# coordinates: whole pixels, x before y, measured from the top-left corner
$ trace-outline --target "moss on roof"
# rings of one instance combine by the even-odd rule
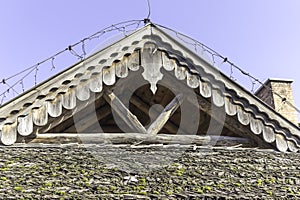
[[[120,198],[129,199],[144,199],[155,198],[182,199],[203,197],[208,198],[299,198],[300,194],[300,155],[293,153],[281,153],[265,150],[260,151],[252,149],[200,148],[184,148],[172,147],[166,148],[162,146],[153,148],[137,148],[106,146],[99,146],[87,149],[79,146],[51,147],[6,147],[0,148],[0,196],[5,199],[9,198],[26,199],[34,198],[51,199],[116,199]]]

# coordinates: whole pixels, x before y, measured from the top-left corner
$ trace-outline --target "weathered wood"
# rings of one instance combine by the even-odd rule
[[[92,75],[90,81],[89,79],[90,84],[89,82],[89,87],[92,92],[101,92],[103,88],[103,79],[102,70],[101,73],[97,74],[96,73]]]
[[[103,95],[106,101],[110,104],[113,109],[119,116],[133,131],[142,133],[147,134],[147,132],[143,125],[140,122],[135,115],[132,114],[129,110],[112,91],[110,91],[107,89]]]
[[[128,76],[128,71],[127,62],[126,64],[124,57],[123,60],[119,62],[115,63],[112,64],[115,65],[116,71],[116,76],[120,78],[124,78]]]
[[[188,72],[187,73],[187,85],[191,88],[197,88],[199,85],[199,79],[198,75],[192,74]]]
[[[163,52],[162,53],[162,58],[163,66],[167,71],[171,71],[174,70],[174,69],[176,65],[176,60],[172,59],[170,59],[167,55],[167,53]]]
[[[70,110],[76,107],[76,93],[74,88],[69,88],[62,96],[62,103],[63,107],[69,110]]]
[[[149,82],[151,86],[150,87],[151,90],[153,94],[155,94],[157,89],[157,82],[163,78],[163,74],[160,72],[160,68],[162,68],[161,51],[158,51],[156,45],[151,43],[152,44],[145,44],[145,46],[142,51],[141,62],[144,69],[144,71],[142,74],[145,80]]]
[[[135,51],[135,52],[130,55],[130,56],[125,58],[124,62],[126,63],[128,68],[133,71],[135,71],[139,70],[140,62],[140,53],[139,51]]]
[[[77,98],[81,101],[85,101],[89,99],[90,98],[90,94],[89,83],[86,81],[80,81],[76,88],[76,94]]]
[[[169,119],[172,115],[182,103],[183,101],[183,96],[181,95],[177,95],[165,108],[163,111],[158,117],[150,126],[147,130],[148,133],[152,135],[153,133],[154,135],[156,134],[162,129],[165,124]]]
[[[275,135],[272,127],[267,126],[265,125],[263,129],[263,137],[266,142],[271,143],[275,141]]]
[[[47,106],[48,114],[52,117],[57,117],[61,115],[62,113],[62,101],[61,103],[62,94],[58,94],[55,99],[50,101],[45,101],[47,102]]]
[[[288,146],[289,150],[293,151],[291,152],[295,152],[299,151],[294,142],[290,141],[287,141]]]
[[[263,126],[264,126],[262,121],[260,120],[262,119],[256,119],[253,117],[251,117],[250,120],[250,125],[251,131],[255,134],[259,135],[262,131],[263,130]]]
[[[77,123],[76,124],[76,126],[74,125],[66,129],[65,132],[71,133],[83,131],[94,125],[95,123],[99,123],[100,120],[108,116],[111,112],[111,110],[109,106],[104,106],[99,109],[95,110],[93,110],[83,117],[78,117],[79,119],[73,123]]]
[[[143,100],[138,97],[134,96],[132,96],[130,100],[131,103],[140,109],[143,113],[148,115],[148,113],[150,106],[147,105],[149,104],[146,104]],[[169,121],[168,120],[164,127],[171,133],[176,133],[178,129],[178,127],[171,122]],[[158,116],[158,114],[157,110],[155,114],[157,114]]]
[[[235,116],[237,112],[237,107],[236,105],[232,103],[232,99],[228,97],[225,97],[225,109],[226,113],[230,116]]]
[[[63,110],[63,112],[61,116],[57,118],[50,118],[47,125],[42,127],[39,127],[38,130],[39,131],[35,130],[32,132],[43,133],[58,127],[61,126],[65,129],[69,127],[65,125],[65,123],[66,121],[71,119],[75,113],[79,112],[86,108],[86,105],[93,103],[93,102],[101,97],[103,92],[99,93],[97,93],[94,98],[90,98],[87,102],[82,102],[78,104],[74,110]],[[72,103],[72,105],[76,105],[77,104],[76,101]],[[33,129],[37,129],[36,127]],[[75,98],[76,100],[76,97]],[[73,124],[73,121],[72,122]]]
[[[181,66],[176,64],[175,67],[175,75],[178,80],[184,80],[186,77],[186,67]]]
[[[241,105],[238,105],[237,108],[237,116],[240,123],[244,125],[248,125],[250,123],[250,119],[249,115],[251,115],[245,111],[244,110]]]
[[[47,106],[45,102],[41,107],[33,109],[32,110],[32,115],[34,124],[38,126],[43,126],[47,124],[48,122],[48,117]]]
[[[276,145],[279,151],[284,152],[286,152],[288,149],[288,145],[286,140],[284,136],[280,134],[276,134],[275,139],[276,137]]]
[[[108,66],[103,68],[102,71],[103,78],[103,82],[107,85],[112,85],[114,84],[116,80],[116,77],[115,66],[113,65],[109,67]]]
[[[11,124],[7,124],[3,125],[2,129],[2,133],[0,132],[1,133],[0,136],[1,136],[0,140],[2,144],[7,145],[11,145],[15,143],[17,139],[17,122]]]
[[[212,99],[215,105],[219,107],[222,107],[223,106],[225,102],[224,101],[224,97],[222,93],[221,95],[221,92],[217,89],[213,89],[212,92]]]
[[[199,87],[200,93],[203,97],[207,98],[211,97],[212,91],[210,83],[201,80],[200,82],[199,80]]]
[[[29,115],[23,116],[18,117],[18,127],[17,129],[19,134],[23,136],[27,136],[31,134],[33,132],[33,128],[32,113],[27,114]]]
[[[218,111],[212,111],[212,103],[208,100],[211,100],[207,97],[211,97],[211,88],[210,83],[202,81],[200,81],[199,92],[202,95],[198,95],[198,101],[200,110],[208,114],[211,118],[211,120],[215,120],[219,123],[223,125],[232,132],[241,137],[247,137],[252,139],[258,146],[263,147],[269,148],[274,144],[267,144],[257,135],[253,134],[253,133],[250,129],[243,125],[239,123],[236,116],[231,116],[227,115],[224,123],[224,119],[219,117],[223,115],[218,115]],[[220,107],[220,112],[225,112],[225,108]],[[181,82],[177,82],[178,86],[176,87],[181,87],[182,83]],[[194,104],[194,102],[190,101],[188,97],[187,100],[189,103]],[[167,74],[165,75],[168,77],[171,75]],[[217,133],[215,134],[219,134],[221,133]],[[235,110],[237,109],[232,109]]]
[[[199,145],[216,144],[216,143],[229,145],[244,144],[249,145],[249,139],[245,138],[236,137],[220,136],[210,136],[188,135],[159,134],[150,136],[146,134],[134,133],[92,133],[70,134],[63,134],[55,133],[51,134],[49,133],[47,134],[40,134],[30,143],[62,143],[71,141],[81,143],[83,140],[85,144],[107,143],[118,144],[133,144],[142,141],[143,144],[195,144]]]

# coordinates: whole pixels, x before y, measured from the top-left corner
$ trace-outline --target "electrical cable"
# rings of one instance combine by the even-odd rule
[[[240,73],[250,78],[252,84],[252,88],[251,91],[254,92],[254,86],[257,82],[258,83],[263,87],[269,90],[274,94],[280,98],[280,99],[285,100],[286,103],[293,108],[299,113],[300,113],[300,109],[299,109],[284,97],[278,93],[274,91],[271,87],[268,86],[257,78],[252,75],[248,72],[245,71],[241,68],[236,65],[232,62],[228,60],[228,58],[223,56],[217,52],[206,45],[186,35],[174,30],[170,28],[159,24],[153,23],[155,26],[160,27],[169,31],[173,32],[179,39],[187,44],[200,46],[205,51],[211,54],[214,63],[214,57],[216,56],[222,59],[223,59],[223,63],[227,63],[229,64],[231,68],[230,79],[234,80],[233,73],[233,68],[237,69]],[[193,43],[184,40],[182,37],[183,37],[193,42]]]

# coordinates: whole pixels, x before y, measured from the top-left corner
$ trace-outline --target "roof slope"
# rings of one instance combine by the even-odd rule
[[[3,144],[10,145],[16,142],[19,136],[27,137],[45,131],[43,128],[52,126],[60,120],[48,122],[50,117],[59,119],[64,118],[64,110],[72,110],[72,114],[77,112],[76,101],[88,102],[91,94],[96,94],[101,96],[104,86],[114,86],[119,79],[127,78],[128,74],[142,67],[145,73],[144,78],[150,83],[152,92],[155,93],[157,82],[162,79],[164,75],[160,73],[160,68],[173,73],[178,80],[185,80],[187,85],[191,88],[196,89],[203,98],[210,99],[214,106],[222,108],[227,116],[236,118],[239,125],[250,129],[253,137],[258,138],[282,151],[290,151],[297,152],[300,147],[300,129],[283,117],[252,94],[244,89],[211,65],[154,25],[150,24],[123,39],[98,52],[48,80],[10,102],[0,107],[0,139]],[[146,74],[154,66],[158,66],[153,77]],[[144,62],[150,57],[154,57],[153,63]],[[153,55],[149,55],[151,48]]]
[[[62,198],[67,199],[79,198],[86,199],[108,199],[112,198],[137,199],[159,199],[163,198],[172,199],[208,198],[217,199],[296,199],[300,197],[300,178],[299,174],[300,158],[299,153],[280,153],[273,151],[259,151],[252,149],[217,149],[201,148],[194,150],[190,147],[183,155],[179,147],[157,147],[138,149],[126,147],[99,146],[88,150],[74,146],[67,145],[60,148],[39,146],[33,147],[9,147],[1,148],[0,155],[0,168],[1,172],[0,185],[0,196],[5,199],[11,198],[56,199]],[[150,160],[144,158],[152,155],[161,160],[176,157],[165,165],[157,166],[151,170],[148,165]],[[94,157],[93,151],[98,151],[98,157]],[[132,171],[123,170],[130,166]]]

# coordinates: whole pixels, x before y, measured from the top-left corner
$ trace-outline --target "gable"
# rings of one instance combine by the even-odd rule
[[[99,123],[107,126],[106,131],[115,126],[116,131],[128,132],[131,128],[121,125],[126,130],[121,130],[117,123],[123,120],[116,120],[114,112],[108,104],[106,92],[111,90],[119,97],[128,109],[131,105],[131,111],[142,121],[142,125],[146,126],[155,120],[146,115],[154,104],[160,104],[164,107],[178,95],[185,96],[182,106],[172,114],[161,131],[174,134],[181,131],[186,134],[218,134],[237,135],[250,138],[263,146],[272,146],[281,151],[298,151],[300,144],[300,136],[299,129],[290,122],[278,114],[249,92],[245,90],[201,58],[159,29],[152,25],[148,25],[123,39],[100,51],[39,85],[8,104],[3,105],[0,109],[0,119],[1,142],[6,145],[10,145],[16,142],[18,138],[33,138],[37,135],[47,132],[60,132],[91,131],[99,132]],[[156,105],[156,110],[162,108]]]

